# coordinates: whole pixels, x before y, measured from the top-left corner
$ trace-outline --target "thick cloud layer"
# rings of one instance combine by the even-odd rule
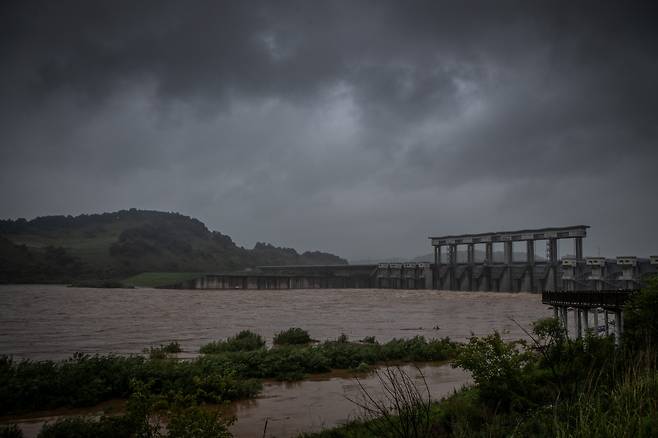
[[[2,217],[94,212],[133,207],[178,211],[197,217],[247,246],[260,239],[304,249],[324,249],[352,258],[419,255],[428,251],[427,235],[587,223],[593,226],[586,253],[611,255],[658,253],[656,188],[658,184],[658,44],[655,7],[651,3],[551,2],[414,2],[346,1],[318,2],[12,1],[0,5],[0,196]]]

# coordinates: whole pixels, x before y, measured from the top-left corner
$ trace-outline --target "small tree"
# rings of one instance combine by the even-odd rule
[[[627,348],[638,350],[658,351],[658,275],[647,280],[647,285],[638,292],[632,296],[625,306],[624,311],[624,344]]]

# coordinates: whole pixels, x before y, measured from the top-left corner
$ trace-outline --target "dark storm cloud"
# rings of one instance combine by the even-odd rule
[[[328,249],[350,257],[424,253],[427,234],[587,222],[600,231],[596,238],[605,251],[658,252],[658,238],[649,225],[658,212],[655,202],[658,114],[656,11],[652,3],[584,2],[306,2],[164,2],[15,2],[0,5],[0,146],[3,217],[98,211],[132,206],[184,211],[248,244],[261,239],[308,249]]]

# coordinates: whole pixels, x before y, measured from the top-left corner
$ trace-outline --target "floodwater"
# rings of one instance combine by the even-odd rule
[[[528,328],[532,320],[553,315],[537,294],[406,290],[346,289],[282,290],[219,290],[101,289],[69,288],[63,286],[14,285],[0,287],[0,355],[39,360],[67,358],[75,352],[128,354],[141,352],[146,347],[177,340],[183,348],[183,357],[194,357],[203,343],[233,335],[244,329],[256,331],[269,340],[277,332],[290,327],[300,327],[308,330],[312,337],[319,340],[335,338],[344,332],[352,341],[374,335],[379,342],[422,335],[431,338],[447,336],[455,340],[466,340],[471,334],[486,335],[497,329],[507,339],[525,337],[522,328]],[[359,394],[358,384],[351,376],[334,373],[295,383],[266,382],[259,398],[233,404],[231,408],[239,420],[231,429],[237,437],[261,436],[267,420],[267,436],[286,437],[335,425],[358,415],[359,409],[347,399]],[[468,374],[447,365],[437,367],[426,364],[422,368],[433,398],[439,398],[469,382]],[[61,413],[45,414],[21,424],[28,437],[36,435],[42,423]],[[363,378],[366,386],[376,391],[377,381],[373,375]],[[417,373],[412,367],[404,367],[411,374]]]
[[[431,338],[448,336],[455,340],[466,340],[471,334],[484,335],[498,329],[507,339],[525,336],[517,323],[527,328],[529,323],[541,317],[552,316],[538,294],[409,290],[348,289],[280,290],[192,290],[68,288],[64,286],[14,285],[0,287],[0,355],[11,355],[15,358],[60,359],[70,357],[74,352],[97,353],[140,353],[146,347],[177,340],[187,355],[196,355],[200,346],[210,341],[225,338],[245,329],[254,330],[269,340],[276,332],[292,327],[302,327],[315,339],[322,340],[339,337],[344,332],[352,341],[373,335],[381,342],[396,337],[408,338],[419,334]]]

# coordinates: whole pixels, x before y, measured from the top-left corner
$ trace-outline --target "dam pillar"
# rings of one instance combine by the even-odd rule
[[[450,244],[448,247],[449,251],[448,252],[449,265],[448,280],[448,290],[457,290],[456,285],[456,276],[457,254],[457,244]]]
[[[526,251],[527,271],[529,276],[529,280],[527,283],[529,287],[528,288],[530,292],[535,292],[535,264],[534,241],[532,240],[526,240]]]
[[[583,319],[584,334],[586,334],[589,330],[589,308],[584,308],[582,313]]]
[[[485,265],[488,265],[486,269],[486,275],[485,279],[486,283],[486,290],[491,291],[493,287],[492,280],[491,269],[490,267],[493,263],[493,242],[489,241],[485,243]]]
[[[619,346],[621,342],[622,330],[622,312],[618,310],[617,309],[614,313],[614,320],[615,324],[614,333],[614,337],[615,345]]]
[[[582,260],[583,258],[583,238],[581,237],[577,237],[574,239],[575,251],[575,256],[578,261]]]
[[[574,308],[574,319],[576,334],[576,338],[581,338],[582,336],[582,324],[581,309],[579,308]]]
[[[561,319],[567,338],[569,337],[568,322],[568,310],[566,306],[564,306],[560,308],[561,314]]]
[[[474,276],[475,254],[475,249],[473,243],[469,243],[467,246],[467,259],[469,275],[468,279],[468,283],[469,291],[474,291]]]
[[[550,275],[547,281],[548,283],[546,289],[555,291],[559,290],[558,287],[558,255],[557,238],[549,238],[547,241],[547,251],[549,255]]]
[[[514,291],[513,282],[512,268],[513,262],[513,246],[512,241],[504,241],[504,254],[506,266],[505,283],[505,291]]]
[[[433,289],[441,289],[439,282],[440,259],[440,250],[441,248],[439,244],[434,247],[434,270],[432,274],[433,282]]]

